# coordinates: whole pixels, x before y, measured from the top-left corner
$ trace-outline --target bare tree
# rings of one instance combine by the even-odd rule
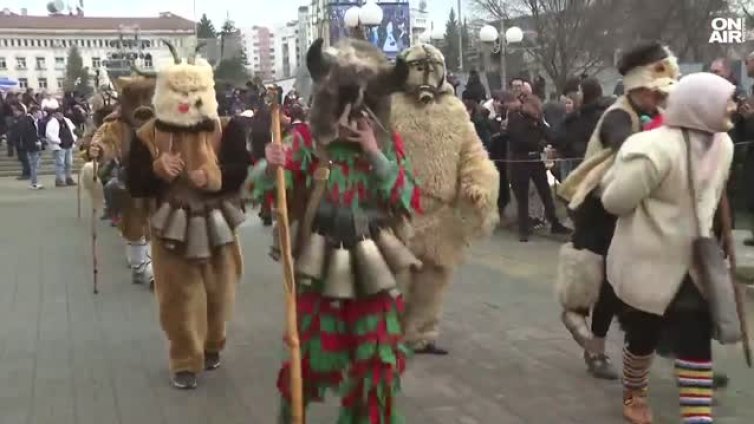
[[[708,28],[712,16],[716,13],[731,11],[734,4],[745,13],[754,13],[754,0],[469,0],[472,9],[479,16],[486,16],[496,20],[504,19],[536,34],[535,39],[527,39],[521,45],[554,82],[557,88],[561,89],[569,77],[614,65],[615,53],[632,45],[641,40],[664,40],[683,60],[704,61],[720,52],[708,44],[709,33],[699,29]]]
[[[613,32],[617,18],[613,12],[611,0],[470,0],[472,7],[479,12],[483,11],[497,19],[514,20],[535,36],[526,38],[518,47],[525,50],[552,80],[558,90],[562,89],[569,78],[585,72],[591,72],[610,64],[615,47]]]

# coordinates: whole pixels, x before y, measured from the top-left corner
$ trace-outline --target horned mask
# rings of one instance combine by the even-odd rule
[[[153,100],[155,111],[155,116],[159,121],[179,127],[192,127],[206,121],[213,121],[218,119],[218,106],[214,86],[214,75],[212,66],[205,60],[197,56],[197,51],[202,47],[198,45],[196,51],[186,59],[181,59],[173,45],[163,40],[170,50],[174,63],[166,66],[156,73],[146,73],[139,70],[139,74],[156,78],[156,85]]]
[[[364,116],[370,116],[382,130],[378,136],[378,140],[389,135],[390,95],[400,90],[408,74],[408,67],[402,59],[398,59],[394,65],[389,62],[382,51],[367,41],[352,39],[342,40],[332,47],[324,50],[322,38],[312,44],[307,54],[307,66],[314,82],[311,111],[309,118],[313,136],[319,143],[328,144],[337,139],[341,125],[352,126],[354,119]]]

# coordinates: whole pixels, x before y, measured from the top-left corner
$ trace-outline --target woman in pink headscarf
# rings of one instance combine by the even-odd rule
[[[653,420],[647,401],[648,375],[663,325],[671,321],[677,329],[676,371],[680,392],[681,414],[685,423],[712,423],[712,361],[711,350],[712,326],[709,309],[692,262],[692,243],[698,237],[712,237],[713,220],[726,184],[733,154],[733,143],[726,133],[732,126],[731,117],[736,108],[733,99],[735,87],[725,79],[709,73],[696,73],[683,78],[669,96],[662,127],[631,136],[620,149],[615,164],[603,181],[602,201],[606,210],[619,217],[607,258],[608,280],[625,307],[621,320],[626,331],[624,350],[624,416],[632,424],[649,424]],[[693,181],[695,196],[691,192],[689,177]],[[698,222],[694,215],[694,205],[698,211]]]

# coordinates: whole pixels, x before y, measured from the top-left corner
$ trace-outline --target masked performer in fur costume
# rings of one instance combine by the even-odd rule
[[[615,380],[618,375],[605,352],[605,338],[613,319],[622,307],[606,278],[604,261],[614,233],[617,217],[607,212],[602,205],[598,184],[613,164],[616,152],[629,136],[642,130],[645,125],[656,126],[660,106],[680,75],[676,59],[670,51],[659,43],[649,42],[638,46],[624,54],[619,63],[618,70],[623,76],[625,92],[601,117],[588,144],[585,159],[579,167],[571,173],[559,188],[559,195],[570,202],[569,207],[573,212],[575,230],[571,242],[561,249],[556,293],[564,309],[562,320],[577,342],[585,349],[584,358],[590,373],[597,378]],[[585,318],[592,308],[591,330],[586,324]]]
[[[129,153],[136,135],[136,129],[153,117],[154,113],[151,105],[155,87],[155,80],[149,76],[120,77],[115,83],[120,91],[118,109],[106,117],[93,136],[88,155],[98,161],[100,165],[99,177],[104,185],[107,215],[118,223],[119,229],[127,244],[127,259],[132,271],[132,280],[134,284],[145,284],[151,287],[154,280],[151,260],[148,251],[149,230],[147,221],[148,209],[144,200],[131,197],[126,187],[126,173]]]
[[[407,65],[399,59],[393,67],[378,48],[365,41],[349,39],[324,52],[321,38],[312,45],[307,55],[307,64],[315,85],[310,119],[311,133],[306,126],[296,126],[286,146],[271,144],[266,147],[266,159],[255,166],[251,176],[255,199],[263,199],[274,194],[274,169],[284,166],[290,183],[292,222],[297,222],[298,236],[294,243],[295,268],[297,273],[299,327],[301,342],[305,403],[321,401],[328,388],[343,395],[339,423],[399,423],[395,400],[405,362],[405,348],[400,344],[402,300],[396,277],[421,264],[393,232],[418,207],[419,193],[407,164],[400,135],[392,131],[390,124],[390,94],[400,89],[407,75]],[[289,364],[285,364],[280,373],[278,386],[284,399],[280,422],[290,423]]]
[[[476,132],[463,103],[455,96],[452,86],[445,79],[446,71],[444,58],[440,51],[431,45],[418,44],[400,54],[410,68],[409,76],[402,92],[393,95],[391,115],[394,127],[403,137],[407,155],[411,160],[417,180],[423,185],[421,201],[424,211],[412,221],[413,232],[409,240],[409,247],[422,262],[424,267],[414,272],[408,286],[404,290],[406,301],[404,328],[406,341],[417,353],[446,354],[445,350],[436,346],[439,321],[444,297],[453,274],[461,259],[463,250],[474,236],[491,233],[500,218],[496,204],[499,190],[499,175]]]
[[[148,197],[156,200],[156,211],[149,217],[156,293],[158,301],[160,321],[170,343],[169,359],[173,386],[180,389],[191,389],[197,387],[197,375],[203,370],[214,370],[220,365],[220,352],[225,345],[227,324],[235,297],[235,290],[242,273],[242,259],[239,242],[234,232],[244,219],[238,192],[248,172],[249,156],[246,150],[243,125],[233,120],[223,129],[218,115],[212,67],[204,60],[193,55],[182,62],[173,48],[169,46],[176,62],[157,72],[154,99],[155,117],[140,127],[129,154],[128,187],[134,197]]]

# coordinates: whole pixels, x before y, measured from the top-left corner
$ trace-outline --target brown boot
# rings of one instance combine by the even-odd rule
[[[635,424],[652,424],[653,420],[652,413],[648,402],[646,390],[639,390],[637,391],[629,390],[624,392],[623,411],[623,416],[628,423]]]

